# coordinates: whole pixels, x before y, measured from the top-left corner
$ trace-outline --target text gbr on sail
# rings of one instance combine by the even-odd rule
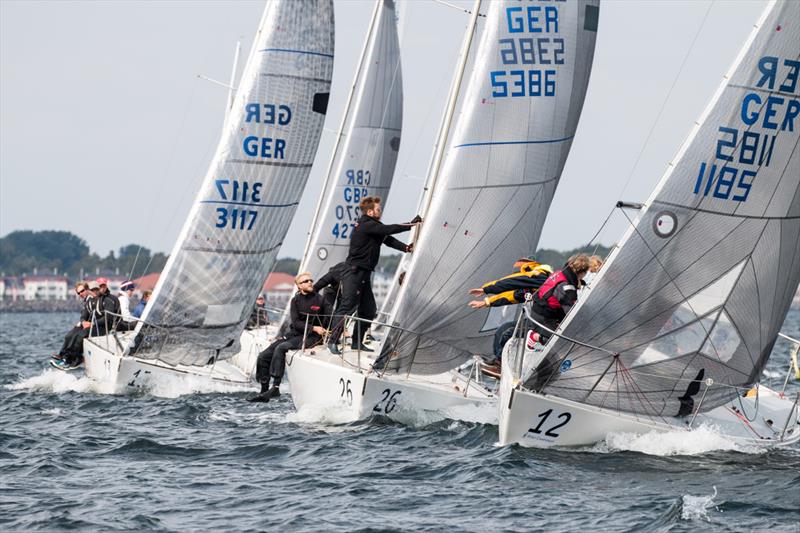
[[[283,105],[250,103],[245,106],[245,122],[278,126],[286,126],[291,122],[292,112],[289,106]],[[286,139],[271,137],[261,137],[254,135],[246,136],[243,142],[243,150],[246,156],[276,159],[285,159]]]
[[[800,75],[800,61],[769,56],[765,56],[758,61],[759,77],[753,88],[742,99],[738,116],[741,121],[739,127],[719,126],[715,157],[721,164],[701,162],[694,188],[694,194],[739,202],[746,202],[758,171],[771,165],[773,149],[779,132],[794,132],[796,120],[800,114],[800,99],[791,97],[798,93],[798,79]]]

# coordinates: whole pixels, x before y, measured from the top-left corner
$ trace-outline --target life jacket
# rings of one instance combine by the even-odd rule
[[[562,269],[549,276],[536,293],[534,294],[533,301],[547,316],[563,315],[561,304],[555,295],[555,290],[558,285],[569,281]]]

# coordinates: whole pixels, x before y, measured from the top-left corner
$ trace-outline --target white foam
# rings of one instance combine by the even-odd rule
[[[765,449],[761,447],[744,445],[736,442],[722,435],[712,426],[704,424],[691,431],[678,430],[666,432],[659,432],[655,431],[643,434],[623,433],[610,433],[603,442],[597,444],[591,451],[606,452],[633,451],[650,455],[663,456],[686,455],[699,455],[715,451],[734,451],[742,453],[755,454],[765,453]]]
[[[59,408],[53,408],[51,409],[46,409],[41,411],[42,414],[48,415],[59,416],[62,414],[62,410]]]
[[[251,426],[255,424],[270,423],[279,423],[284,421],[285,417],[284,413],[273,409],[262,409],[254,411],[218,410],[213,408],[208,416],[208,420],[214,422],[231,422],[238,425]],[[257,404],[262,407],[265,404]]]
[[[114,394],[113,386],[107,385],[106,386],[82,376],[58,370],[49,369],[44,371],[39,375],[27,378],[15,383],[5,385],[5,389],[16,390],[25,390],[51,392],[58,394],[62,394],[68,392],[92,392],[102,394]]]
[[[357,415],[353,412],[335,405],[329,406],[322,406],[306,405],[295,412],[291,412],[286,415],[286,421],[294,423],[309,424],[338,425],[351,423],[357,420]],[[327,431],[332,428],[326,428]],[[344,428],[339,429],[344,431]]]
[[[39,375],[23,379],[18,382],[5,385],[5,389],[16,390],[43,391],[59,394],[69,392],[107,394],[116,394],[120,393],[113,384],[96,381],[79,374],[65,372],[53,369],[49,369],[44,371]],[[217,382],[209,378],[194,376],[183,376],[161,375],[157,381],[146,384],[144,388],[138,390],[161,398],[176,398],[184,395],[197,394],[232,393],[248,390],[236,385]],[[137,392],[134,390],[128,389],[122,392]]]
[[[176,398],[184,395],[201,394],[234,393],[246,390],[255,389],[255,385],[251,388],[244,388],[238,385],[222,383],[207,377],[202,376],[182,375],[173,375],[164,373],[159,375],[157,380],[153,380],[145,383],[143,390],[149,394],[157,397],[166,398]]]
[[[683,495],[682,500],[681,519],[690,521],[701,520],[711,522],[708,512],[712,507],[719,511],[714,500],[717,495],[717,488],[713,486],[714,493],[709,496],[703,496]]]

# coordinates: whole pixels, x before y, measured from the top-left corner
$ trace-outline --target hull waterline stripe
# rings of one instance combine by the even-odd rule
[[[473,143],[467,143],[454,146],[454,148],[481,146],[506,145],[531,144],[547,144],[563,142],[572,139],[574,135],[563,138],[547,140],[512,141],[479,142]]]
[[[330,54],[318,52],[289,49],[275,48],[266,48],[259,51],[262,52],[275,52],[292,53],[304,55],[311,55],[329,58],[333,59],[334,55]]]

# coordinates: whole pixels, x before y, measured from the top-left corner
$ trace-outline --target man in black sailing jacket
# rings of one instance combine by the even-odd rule
[[[341,280],[339,302],[334,313],[334,327],[328,345],[329,350],[336,355],[341,353],[337,345],[344,328],[345,317],[357,312],[360,319],[371,320],[378,314],[371,284],[371,275],[379,260],[381,245],[385,244],[392,248],[407,253],[412,251],[413,245],[403,243],[392,236],[409,230],[422,221],[418,215],[410,223],[386,225],[380,222],[382,213],[381,198],[369,196],[360,201],[361,214],[351,235],[348,255],[345,262],[347,266]],[[371,351],[363,345],[363,336],[368,331],[368,327],[361,327],[361,322],[356,322],[352,343],[354,349]]]
[[[98,278],[95,282],[99,285],[99,289],[93,315],[94,323],[92,327],[90,336],[100,336],[105,335],[113,328],[115,323],[120,320],[120,313],[121,309],[119,301],[117,297],[110,293],[108,287],[108,280],[105,278]]]
[[[288,332],[279,338],[258,355],[256,377],[261,386],[260,394],[247,399],[252,402],[265,402],[280,395],[279,389],[285,370],[285,361],[286,353],[290,350],[295,350],[301,347],[305,338],[305,348],[312,347],[322,342],[322,337],[326,332],[324,325],[332,313],[332,307],[323,296],[315,292],[313,286],[313,280],[310,273],[304,272],[296,276],[295,281],[298,291],[292,299],[290,305],[290,316]],[[272,387],[270,387],[270,378],[272,378]]]
[[[81,363],[83,351],[83,340],[89,336],[90,322],[94,307],[94,296],[90,290],[90,286],[97,286],[95,282],[89,283],[83,282],[79,282],[75,287],[76,294],[83,300],[81,312],[79,321],[66,335],[61,349],[58,354],[54,354],[52,358],[51,364],[57,368],[64,370],[72,369],[78,367]]]

